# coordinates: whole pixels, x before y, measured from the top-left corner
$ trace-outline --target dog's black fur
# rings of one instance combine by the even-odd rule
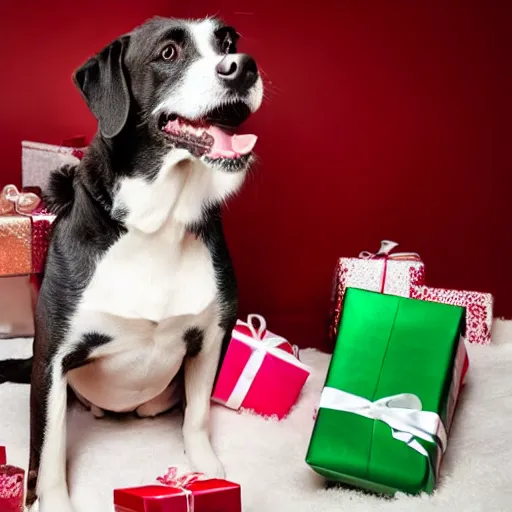
[[[0,361],[0,382],[9,381],[21,383],[31,382],[31,449],[27,504],[32,504],[36,499],[36,486],[41,453],[45,433],[48,402],[48,387],[52,362],[69,328],[69,321],[84,290],[90,281],[98,259],[127,231],[123,221],[127,213],[123,206],[114,207],[114,197],[119,177],[141,176],[150,181],[156,177],[170,144],[162,136],[160,127],[150,114],[185,70],[178,65],[170,67],[157,58],[169,38],[186,44],[187,34],[176,21],[157,18],[131,33],[116,40],[78,70],[74,77],[75,82],[99,123],[99,130],[78,166],[67,166],[53,173],[45,197],[46,205],[56,214],[46,266],[36,310],[36,329],[33,359]],[[208,248],[212,258],[221,301],[221,327],[226,331],[222,352],[223,357],[236,318],[237,288],[235,276],[223,231],[220,205],[210,205],[204,212],[201,220],[188,227]],[[109,341],[104,335],[91,331],[62,362],[63,373],[85,364],[92,350]],[[234,53],[236,37],[231,29],[220,24],[216,35],[220,47]],[[193,356],[201,350],[202,331],[189,331],[184,336],[188,354]],[[196,59],[194,45],[182,44],[188,61]],[[245,112],[232,124],[238,124],[249,112]],[[247,82],[238,88],[246,90],[251,84]]]

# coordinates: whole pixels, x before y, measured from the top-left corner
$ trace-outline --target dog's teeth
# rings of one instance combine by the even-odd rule
[[[194,126],[187,124],[181,124],[180,128],[182,132],[186,135],[191,135],[197,137],[201,137],[205,131],[203,128],[195,128]]]

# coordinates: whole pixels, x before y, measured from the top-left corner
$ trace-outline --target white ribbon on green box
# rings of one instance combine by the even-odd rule
[[[380,421],[390,426],[394,438],[405,443],[410,447],[429,459],[428,451],[419,443],[418,439],[437,444],[443,453],[446,449],[447,443],[447,436],[446,429],[438,413],[422,410],[422,402],[418,396],[405,393],[382,398],[374,401],[331,387],[325,387],[322,393],[319,408],[330,409],[350,413]]]

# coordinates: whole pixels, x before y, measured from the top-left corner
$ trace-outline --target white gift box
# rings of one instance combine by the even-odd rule
[[[51,172],[65,165],[77,165],[83,154],[84,148],[77,148],[54,145],[28,141],[22,141],[22,187],[40,187],[44,193],[47,186],[49,177]]]

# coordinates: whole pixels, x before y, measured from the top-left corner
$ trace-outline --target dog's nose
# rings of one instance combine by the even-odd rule
[[[235,90],[248,89],[256,82],[258,75],[258,70],[255,60],[250,56],[246,54],[228,54],[217,64],[216,69],[219,78],[224,81],[226,85]]]

